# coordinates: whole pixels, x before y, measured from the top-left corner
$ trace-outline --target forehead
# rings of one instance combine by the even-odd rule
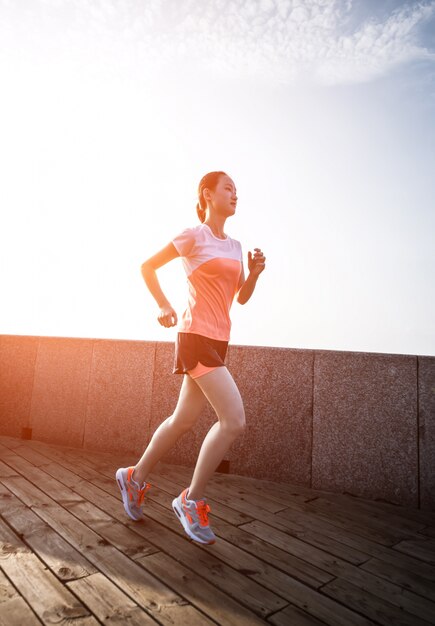
[[[219,179],[219,185],[222,186],[228,185],[236,189],[235,185],[233,181],[230,177],[226,175],[222,175]]]

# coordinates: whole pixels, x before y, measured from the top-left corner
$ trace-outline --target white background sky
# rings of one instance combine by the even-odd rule
[[[239,199],[237,214],[227,222],[227,233],[241,241],[245,253],[258,245],[267,255],[267,267],[249,304],[232,306],[232,343],[300,348],[435,355],[435,2],[320,0],[171,0],[0,0],[0,169],[1,173],[0,332],[11,334],[173,341],[177,330],[161,328],[156,321],[157,309],[140,276],[140,264],[186,227],[196,225],[196,193],[199,180],[209,170],[224,169],[236,183]],[[179,259],[158,271],[162,286],[180,315],[185,305],[186,281]]]

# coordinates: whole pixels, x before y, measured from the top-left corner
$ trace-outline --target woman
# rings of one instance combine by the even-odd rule
[[[177,405],[173,414],[158,427],[137,466],[117,469],[116,476],[127,514],[134,520],[143,519],[142,506],[145,493],[152,486],[145,481],[153,467],[172,447],[181,436],[193,427],[208,401],[215,411],[218,419],[206,435],[199,454],[190,485],[171,504],[188,536],[199,543],[210,544],[215,542],[215,536],[210,527],[208,517],[210,509],[204,498],[206,485],[234,440],[243,432],[245,425],[244,407],[238,388],[224,363],[231,327],[229,313],[235,294],[239,303],[245,304],[253,293],[258,277],[265,267],[265,258],[260,249],[248,253],[248,276],[245,280],[240,243],[224,233],[225,221],[235,213],[237,201],[236,188],[231,178],[223,172],[210,172],[202,178],[199,185],[197,211],[201,224],[183,231],[163,249],[142,264],[142,274],[148,288],[160,308],[158,320],[161,325],[168,328],[178,324],[177,314],[164,294],[157,279],[156,270],[180,255],[188,278],[189,290],[188,306],[179,323],[175,354],[174,373],[184,375]]]

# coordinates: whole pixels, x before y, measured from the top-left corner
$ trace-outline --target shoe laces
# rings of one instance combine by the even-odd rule
[[[139,486],[135,481],[131,480],[128,483],[132,493],[133,497],[135,497],[136,495],[137,501],[137,505],[140,506],[143,502],[145,494],[151,486],[149,483],[144,483],[143,487],[141,489]]]
[[[144,483],[143,487],[137,490],[138,498],[138,505],[140,506],[143,502],[146,491],[150,488],[151,485],[147,483]]]
[[[209,525],[208,516],[208,514],[211,510],[209,505],[204,502],[206,501],[200,501],[196,503],[196,507],[198,515],[200,526],[204,527]]]

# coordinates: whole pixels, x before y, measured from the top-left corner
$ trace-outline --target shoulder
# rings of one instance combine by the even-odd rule
[[[242,246],[240,241],[229,236],[228,237],[229,242],[233,249],[238,250],[240,253],[241,256],[242,252]]]
[[[173,244],[181,256],[186,256],[191,253],[194,247],[201,239],[201,231],[202,223],[198,226],[186,228],[178,234],[171,240]]]

